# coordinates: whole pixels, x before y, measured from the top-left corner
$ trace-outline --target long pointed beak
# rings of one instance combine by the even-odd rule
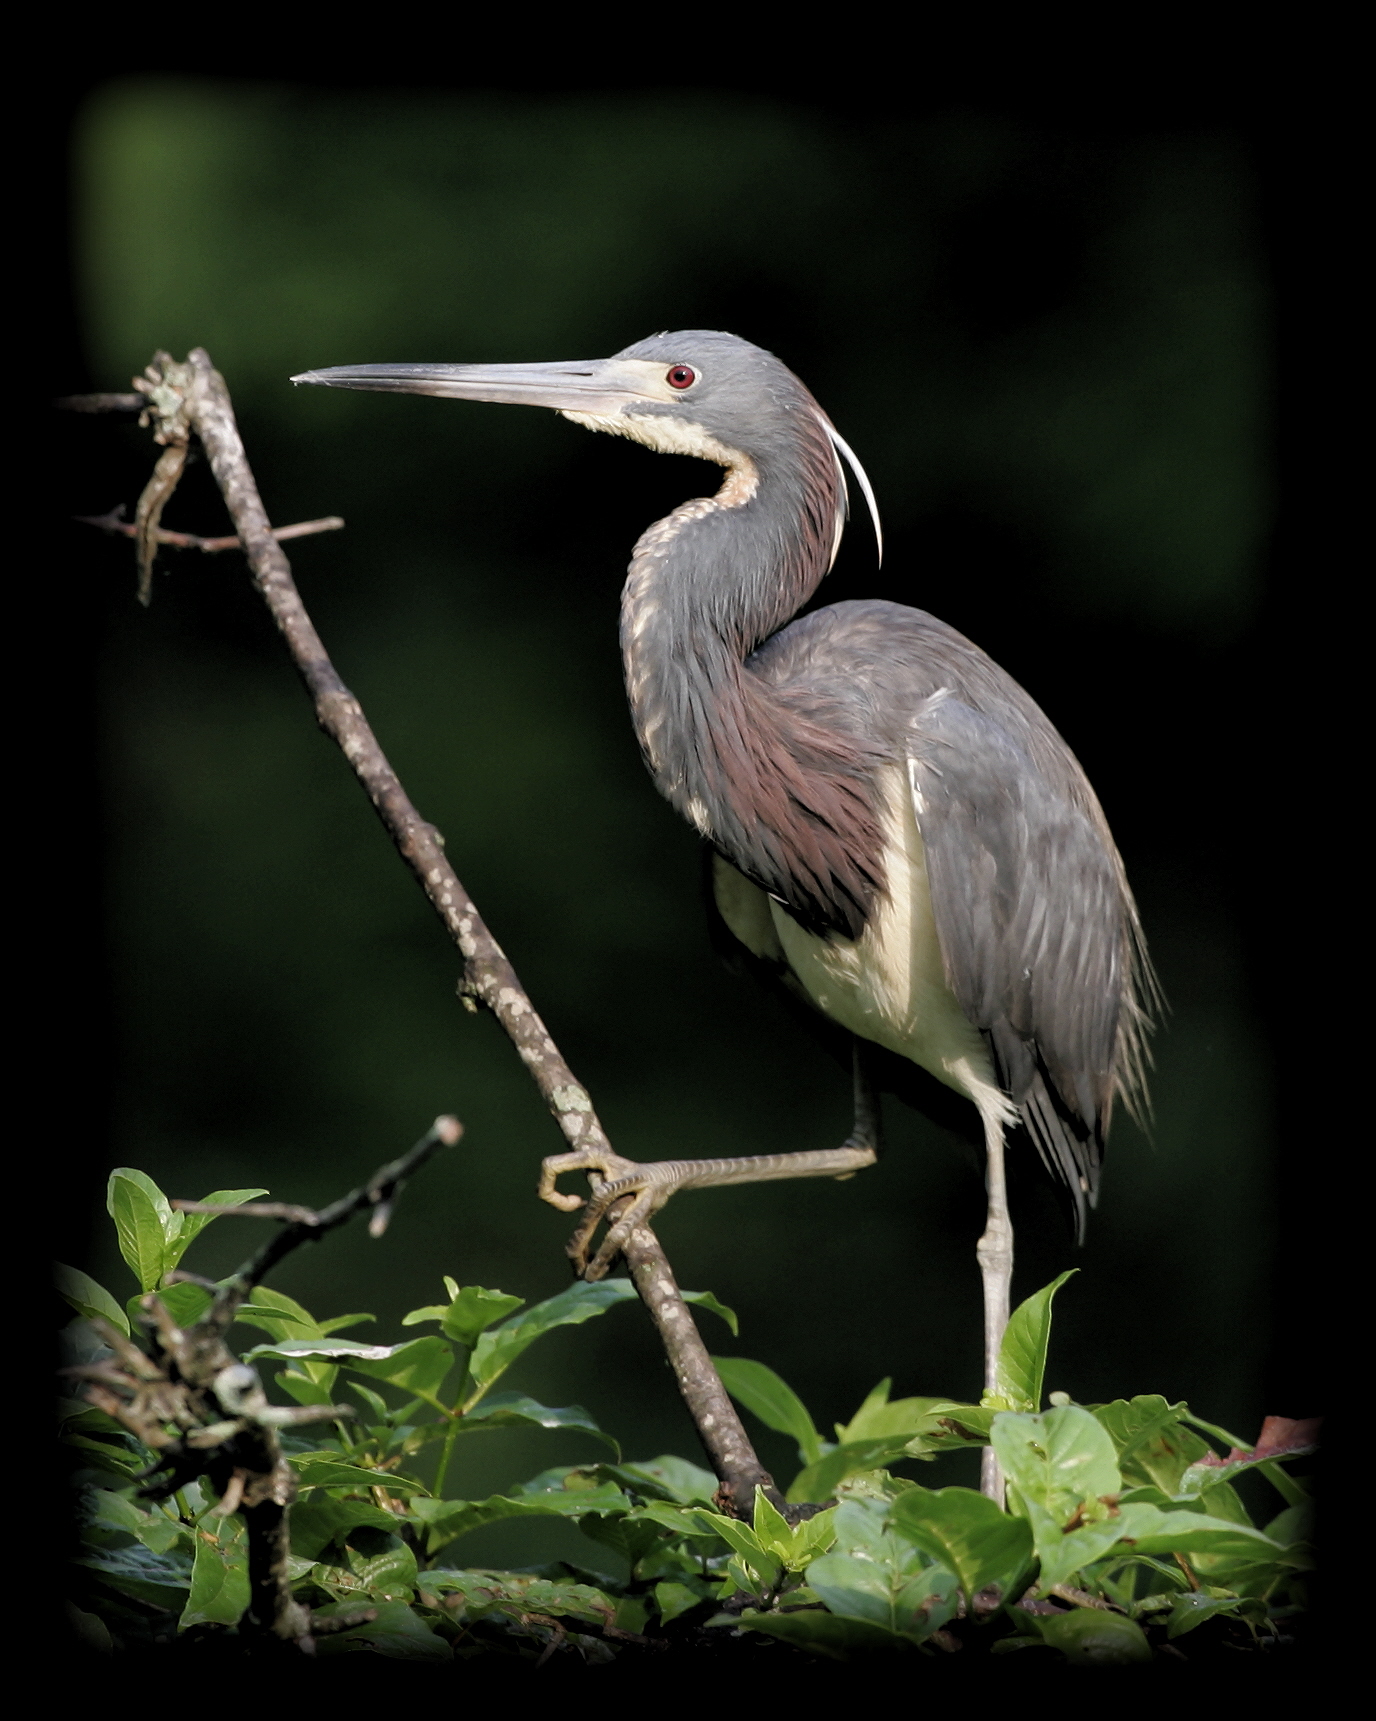
[[[612,413],[633,402],[650,398],[637,383],[643,383],[629,364],[614,359],[577,362],[473,365],[455,364],[372,364],[332,367],[292,376],[292,383],[363,390],[423,394],[449,398],[535,406],[587,413]]]

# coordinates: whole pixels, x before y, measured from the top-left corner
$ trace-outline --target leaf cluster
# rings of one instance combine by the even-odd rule
[[[766,1364],[742,1357],[715,1358],[725,1386],[750,1415],[796,1441],[799,1465],[786,1499],[818,1508],[793,1523],[760,1491],[749,1525],[717,1510],[713,1475],[678,1456],[631,1464],[583,1406],[550,1407],[496,1385],[534,1342],[635,1299],[628,1280],[581,1283],[532,1307],[505,1292],[444,1279],[445,1300],[410,1311],[401,1325],[436,1330],[383,1345],[340,1335],[374,1317],[359,1313],[318,1320],[296,1300],[260,1285],[237,1317],[257,1338],[243,1360],[276,1365],[275,1384],[298,1405],[332,1406],[342,1386],[358,1413],[328,1422],[329,1436],[288,1451],[299,1489],[290,1517],[293,1589],[321,1627],[318,1654],[368,1652],[436,1662],[486,1651],[537,1656],[569,1651],[594,1662],[666,1633],[728,1631],[768,1636],[813,1656],[842,1659],[875,1651],[933,1654],[973,1629],[995,1653],[1043,1648],[1077,1662],[1132,1662],[1221,1619],[1242,1647],[1274,1642],[1302,1603],[1311,1513],[1306,1488],[1281,1466],[1307,1449],[1305,1430],[1254,1449],[1155,1394],[1084,1406],[1043,1390],[1053,1303],[1065,1275],[1020,1305],[1008,1327],[995,1388],[979,1405],[931,1397],[892,1398],[883,1380],[828,1441],[797,1394]],[[77,1621],[98,1646],[166,1632],[234,1632],[249,1602],[244,1519],[203,1479],[154,1504],[139,1495],[137,1476],[153,1456],[99,1409],[68,1399],[62,1413],[83,1502]],[[149,1177],[125,1168],[111,1177],[109,1205],[125,1260],[143,1292],[155,1289],[182,1322],[198,1319],[211,1294],[199,1285],[165,1282],[211,1216],[176,1214]],[[582,1435],[609,1449],[606,1460],[556,1467],[500,1495],[466,1499],[450,1485],[464,1438],[518,1428]],[[507,1572],[464,1568],[453,1556],[463,1538],[494,1523],[532,1517],[568,1519],[589,1541],[589,1563]],[[928,1488],[898,1471],[953,1450],[992,1444],[1007,1482],[1007,1508],[966,1487]],[[76,1269],[58,1268],[58,1290],[79,1313],[67,1336],[83,1360],[100,1352],[95,1316],[128,1333],[140,1315]],[[1260,1469],[1281,1498],[1265,1524],[1254,1523],[1233,1483],[1244,1470]],[[735,1316],[705,1292],[693,1300],[736,1327]],[[239,1189],[206,1198],[226,1206],[267,1193]],[[625,1574],[614,1580],[598,1567],[599,1551],[612,1552]]]

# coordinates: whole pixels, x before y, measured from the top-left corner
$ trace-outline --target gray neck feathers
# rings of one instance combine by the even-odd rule
[[[814,723],[746,663],[751,651],[786,623],[813,593],[832,563],[844,496],[835,457],[820,424],[804,426],[804,445],[785,463],[745,461],[731,470],[719,496],[686,503],[650,528],[637,543],[622,598],[621,639],[628,695],[638,739],[658,788],[735,866],[785,904],[809,929],[858,936],[883,881],[880,834],[871,800],[871,761],[845,736]]]

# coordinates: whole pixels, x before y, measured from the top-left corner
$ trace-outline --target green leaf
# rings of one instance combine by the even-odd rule
[[[362,1650],[396,1659],[416,1661],[452,1660],[450,1644],[428,1628],[405,1601],[380,1602],[373,1622],[316,1638],[316,1655],[321,1656],[341,1655]],[[359,1601],[350,1600],[315,1610],[317,1616],[325,1618],[359,1611]]]
[[[619,1448],[614,1438],[603,1432],[587,1411],[578,1405],[551,1409],[525,1395],[514,1393],[493,1394],[464,1416],[459,1425],[459,1432],[501,1427],[524,1426],[552,1429],[568,1429],[586,1433],[606,1443],[619,1455]]]
[[[739,1321],[735,1312],[720,1302],[713,1293],[704,1291],[683,1291],[679,1293],[685,1302],[703,1307],[714,1313],[728,1325],[734,1338],[739,1336]]]
[[[813,1465],[823,1454],[823,1442],[808,1411],[796,1393],[771,1369],[753,1359],[714,1357],[713,1362],[728,1392],[768,1427],[791,1437],[798,1443],[800,1464]]]
[[[710,1504],[719,1484],[714,1473],[683,1459],[672,1456],[662,1456],[652,1460],[615,1467],[603,1467],[611,1473],[614,1469],[613,1479],[625,1478],[623,1485],[635,1491],[648,1487],[663,1490],[665,1497],[686,1504]]]
[[[100,1488],[92,1488],[84,1497],[84,1504],[91,1523],[136,1534],[149,1515],[123,1494]]]
[[[1264,1562],[1298,1570],[1309,1564],[1307,1554],[1278,1546],[1260,1530],[1186,1510],[1164,1511],[1148,1504],[1126,1503],[1120,1509],[1123,1537],[1135,1553],[1160,1555],[1219,1556],[1247,1564]]]
[[[756,1632],[776,1638],[806,1652],[842,1661],[910,1646],[911,1640],[869,1620],[843,1617],[831,1613],[805,1609],[793,1612],[745,1613],[729,1622],[738,1630]]]
[[[998,1585],[1007,1597],[1034,1557],[1031,1531],[1027,1521],[1004,1513],[996,1503],[977,1491],[957,1486],[934,1492],[916,1485],[905,1490],[892,1505],[891,1520],[899,1531],[956,1575],[968,1603],[989,1585]]]
[[[752,1528],[760,1546],[786,1563],[793,1547],[794,1529],[767,1497],[762,1487],[756,1487]],[[833,1538],[829,1535],[828,1542]]]
[[[260,1345],[246,1353],[246,1360],[262,1355],[281,1356],[298,1361],[298,1368],[276,1378],[300,1403],[331,1403],[338,1370],[331,1362],[317,1359],[328,1357],[329,1353],[322,1329],[308,1311],[284,1294],[267,1290],[260,1286],[255,1289],[253,1302],[240,1307],[236,1319],[272,1334],[283,1349]],[[338,1340],[335,1344],[356,1346],[358,1341]],[[380,1352],[390,1347],[371,1347]]]
[[[455,1618],[480,1618],[494,1612],[516,1617],[530,1613],[579,1619],[605,1626],[616,1617],[617,1602],[603,1591],[591,1585],[521,1573],[432,1569],[419,1573],[418,1582],[424,1599],[458,1595],[463,1597],[462,1610],[448,1609]]]
[[[581,1281],[494,1329],[482,1332],[475,1341],[469,1373],[480,1393],[492,1385],[532,1343],[547,1332],[564,1325],[577,1325],[603,1314],[607,1309],[637,1297],[634,1288],[628,1279],[609,1279],[594,1283]]]
[[[807,1584],[833,1614],[869,1621],[919,1643],[953,1617],[959,1604],[957,1581],[950,1571],[938,1566],[883,1564],[855,1554],[829,1553],[817,1558],[807,1569]]]
[[[1267,1461],[1261,1467],[1263,1473],[1286,1501],[1288,1506],[1300,1506],[1308,1503],[1310,1498],[1307,1488],[1295,1478],[1287,1473],[1277,1461]]]
[[[258,1345],[245,1353],[245,1362],[265,1355],[286,1360],[327,1359],[367,1377],[383,1380],[413,1395],[433,1399],[453,1363],[453,1349],[436,1334],[395,1346],[372,1346],[348,1339],[286,1339],[272,1345]]]
[[[594,1489],[562,1490],[513,1497],[497,1495],[482,1501],[442,1501],[418,1498],[411,1505],[412,1516],[425,1527],[427,1552],[433,1553],[462,1535],[507,1519],[544,1516],[579,1518],[590,1513],[627,1512],[631,1503],[621,1490],[609,1484]]]
[[[305,1308],[284,1293],[259,1286],[254,1289],[252,1301],[241,1306],[235,1320],[265,1331],[281,1343],[307,1347],[293,1353],[299,1364],[298,1369],[289,1372],[286,1378],[279,1376],[288,1391],[302,1403],[331,1403],[338,1370],[330,1361],[312,1359],[309,1348],[311,1342],[322,1343],[325,1338],[325,1330]],[[294,1377],[298,1375],[313,1384],[314,1392],[298,1384]],[[275,1354],[264,1346],[262,1354]],[[351,1345],[357,1341],[336,1341]]]
[[[1072,1269],[1062,1274],[1050,1284],[1023,1302],[1010,1316],[1001,1347],[996,1372],[996,1395],[1001,1401],[999,1409],[1035,1412],[1040,1409],[1051,1326],[1051,1307],[1056,1291],[1078,1270]]]
[[[442,1330],[446,1336],[470,1349],[482,1332],[504,1319],[525,1302],[523,1298],[479,1287],[469,1287],[461,1290],[442,1318]]]
[[[181,1259],[189,1245],[218,1215],[182,1212],[175,1215],[181,1222],[174,1236],[169,1234],[164,1261],[164,1273],[173,1270]],[[265,1188],[214,1191],[201,1198],[204,1203],[225,1206],[239,1206],[269,1193]]]
[[[1187,1407],[1183,1402],[1172,1404],[1159,1394],[1137,1395],[1130,1400],[1120,1399],[1094,1407],[1092,1412],[1107,1429],[1114,1441],[1120,1464],[1164,1430],[1175,1425]]]
[[[146,1451],[131,1436],[122,1436],[114,1440],[95,1439],[79,1433],[68,1432],[63,1435],[63,1444],[85,1452],[88,1466],[111,1474],[125,1482],[146,1469],[147,1459]]]
[[[1043,1641],[1062,1652],[1073,1663],[1091,1665],[1119,1665],[1152,1661],[1152,1650],[1140,1626],[1122,1615],[1101,1609],[1077,1608],[1065,1614],[1041,1617],[1037,1621]]]
[[[635,1512],[601,1515],[588,1514],[579,1520],[580,1531],[591,1540],[614,1551],[629,1567],[632,1580],[638,1580],[641,1575],[638,1569],[642,1560],[665,1546],[663,1529],[653,1519],[645,1519]]]
[[[730,1567],[739,1585],[760,1596],[776,1589],[783,1577],[783,1563],[762,1546],[752,1530],[732,1519],[721,1518],[716,1524],[717,1533],[738,1556]]]
[[[428,1306],[410,1311],[403,1319],[402,1324],[408,1326],[431,1320],[441,1322],[444,1335],[470,1349],[482,1331],[521,1306],[525,1299],[498,1291],[476,1286],[459,1289],[452,1279],[446,1279],[446,1285],[454,1288],[449,1303]]]
[[[387,1358],[379,1359],[351,1356],[341,1358],[341,1365],[353,1372],[384,1381],[411,1395],[434,1400],[454,1361],[453,1348],[436,1335],[424,1337],[394,1348]]]
[[[378,1394],[357,1382],[350,1381],[347,1389],[354,1394],[367,1410],[371,1412],[379,1424],[385,1426],[395,1426],[394,1418],[395,1414]]]
[[[418,1341],[410,1341],[394,1346],[368,1345],[360,1341],[344,1338],[298,1338],[283,1339],[273,1344],[255,1346],[244,1354],[246,1360],[262,1357],[273,1357],[289,1360],[319,1358],[352,1364],[359,1361],[387,1363],[416,1343],[442,1343],[434,1336]]]
[[[375,1322],[377,1318],[374,1314],[361,1312],[338,1316],[318,1323],[318,1330],[324,1336],[340,1331],[349,1326]]]
[[[1039,1582],[1043,1593],[1100,1557],[1120,1538],[1120,1521],[1116,1501],[1123,1489],[1111,1436],[1089,1410],[1068,1404],[1040,1415],[998,1414],[992,1424],[991,1441],[1005,1475],[1015,1489],[1030,1525],[1041,1568]]]
[[[411,1310],[402,1319],[401,1324],[405,1327],[423,1323],[429,1321],[442,1321],[448,1312],[448,1305],[428,1305]]]
[[[116,1548],[90,1549],[75,1561],[78,1565],[97,1573],[104,1582],[120,1592],[166,1613],[180,1612],[186,1601],[192,1578],[192,1557],[178,1552],[157,1554],[138,1543]]]
[[[1191,1591],[1173,1598],[1167,1628],[1167,1637],[1172,1640],[1191,1631],[1207,1620],[1221,1613],[1235,1613],[1246,1604],[1243,1599],[1236,1596],[1213,1597],[1201,1591]]]
[[[1305,1500],[1300,1503],[1289,1506],[1264,1526],[1264,1534],[1279,1546],[1288,1547],[1295,1543],[1309,1540],[1313,1533],[1315,1518],[1315,1509],[1312,1501]]]
[[[924,1451],[936,1452],[982,1446],[988,1443],[989,1432],[994,1416],[1000,1413],[990,1406],[976,1406],[948,1400],[932,1401],[929,1413],[930,1429],[914,1438],[920,1440]]]
[[[339,1500],[321,1492],[310,1492],[293,1504],[290,1516],[291,1549],[296,1557],[311,1561],[319,1560],[327,1549],[345,1539],[349,1532],[362,1524],[389,1533],[395,1532],[398,1521],[393,1515],[367,1502],[356,1500]]]
[[[65,1607],[66,1618],[76,1645],[87,1654],[112,1655],[115,1646],[108,1627],[99,1616],[81,1609],[69,1601]]]
[[[109,1490],[94,1488],[84,1492],[84,1500],[90,1515],[87,1523],[99,1529],[111,1529],[136,1536],[145,1547],[158,1554],[166,1553],[184,1542],[189,1549],[188,1531],[180,1521],[161,1511],[152,1512],[145,1510],[123,1495]]]
[[[1229,1483],[1235,1476],[1269,1462],[1264,1459],[1259,1461],[1250,1453],[1241,1453],[1220,1462],[1210,1449],[1203,1457],[1192,1462],[1182,1473],[1175,1490],[1176,1497],[1182,1500],[1199,1497],[1223,1484]]]
[[[180,1630],[199,1624],[236,1625],[248,1606],[250,1595],[247,1556],[247,1537],[242,1516],[235,1514],[227,1519],[211,1517],[202,1519],[194,1538],[194,1563],[189,1595],[179,1621]]]
[[[402,1493],[415,1490],[424,1491],[421,1483],[390,1471],[382,1471],[349,1464],[333,1452],[325,1451],[288,1455],[290,1461],[298,1470],[302,1488],[320,1487],[333,1488],[384,1488],[390,1493]]]
[[[1111,1438],[1092,1413],[1080,1406],[1066,1405],[1038,1415],[1003,1413],[994,1416],[991,1432],[992,1442],[1005,1476],[1016,1485],[1022,1497],[1035,1499],[1053,1514],[1071,1518],[1083,1501],[1121,1493],[1122,1483]]]
[[[835,1539],[834,1510],[829,1509],[815,1514],[792,1526],[767,1498],[762,1488],[757,1487],[753,1515],[753,1530],[762,1547],[781,1562],[788,1571],[801,1571],[819,1554],[831,1546]]]
[[[195,1325],[210,1307],[212,1296],[203,1286],[183,1282],[160,1288],[156,1293],[157,1297],[177,1325],[183,1328]],[[140,1322],[144,1319],[141,1307],[141,1297],[130,1298],[127,1308],[132,1322]]]
[[[845,1443],[902,1437],[908,1439],[933,1432],[939,1425],[939,1418],[932,1414],[939,1406],[943,1413],[949,1409],[949,1401],[939,1398],[909,1398],[892,1401],[888,1398],[892,1380],[884,1379],[872,1390],[848,1424],[836,1426],[837,1442]]]
[[[114,1297],[93,1279],[80,1270],[61,1263],[54,1263],[54,1281],[59,1294],[81,1315],[87,1318],[100,1317],[128,1337],[131,1330],[128,1318]]]
[[[1197,1505],[1189,1502],[1189,1509],[1200,1511],[1211,1517],[1243,1525],[1249,1528],[1254,1528],[1252,1519],[1236,1490],[1229,1483],[1223,1482],[1206,1487],[1197,1497]]]
[[[240,1306],[235,1320],[261,1329],[278,1339],[295,1339],[324,1336],[324,1329],[304,1307],[284,1293],[260,1285],[254,1288],[250,1301]]]
[[[702,1603],[707,1597],[681,1582],[666,1579],[656,1584],[653,1592],[661,1623],[666,1625]]]
[[[716,1520],[718,1516],[714,1511],[687,1508],[663,1502],[652,1501],[636,1508],[637,1515],[646,1521],[651,1521],[670,1531],[676,1537],[697,1539],[704,1538],[721,1539]]]
[[[169,1241],[180,1233],[182,1215],[173,1213],[165,1195],[145,1174],[132,1168],[122,1167],[111,1173],[107,1188],[107,1208],[115,1222],[119,1246],[124,1259],[144,1292],[155,1289],[164,1273]]]
[[[328,1405],[334,1403],[334,1396],[330,1389],[334,1381],[327,1385],[296,1370],[285,1370],[276,1374],[275,1381],[298,1403],[304,1405]],[[332,1375],[338,1371],[329,1370]]]
[[[787,1489],[787,1499],[792,1503],[825,1502],[833,1497],[841,1483],[851,1476],[883,1467],[910,1453],[911,1442],[903,1435],[862,1440],[831,1448],[817,1461],[801,1470]]]
[[[417,1585],[417,1564],[415,1554],[398,1535],[381,1527],[361,1523],[349,1532],[346,1546],[349,1568],[371,1597],[379,1601],[412,1600]]]

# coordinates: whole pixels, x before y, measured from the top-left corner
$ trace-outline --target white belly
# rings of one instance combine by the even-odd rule
[[[884,773],[886,898],[880,900],[859,940],[831,934],[820,937],[801,928],[781,905],[719,861],[716,899],[729,927],[756,954],[781,956],[818,1010],[858,1036],[908,1058],[1006,1124],[1017,1116],[1010,1102],[999,1091],[985,1041],[963,1013],[947,983],[931,905],[925,850],[916,819],[906,772],[895,765]],[[761,948],[771,929],[778,948]]]

